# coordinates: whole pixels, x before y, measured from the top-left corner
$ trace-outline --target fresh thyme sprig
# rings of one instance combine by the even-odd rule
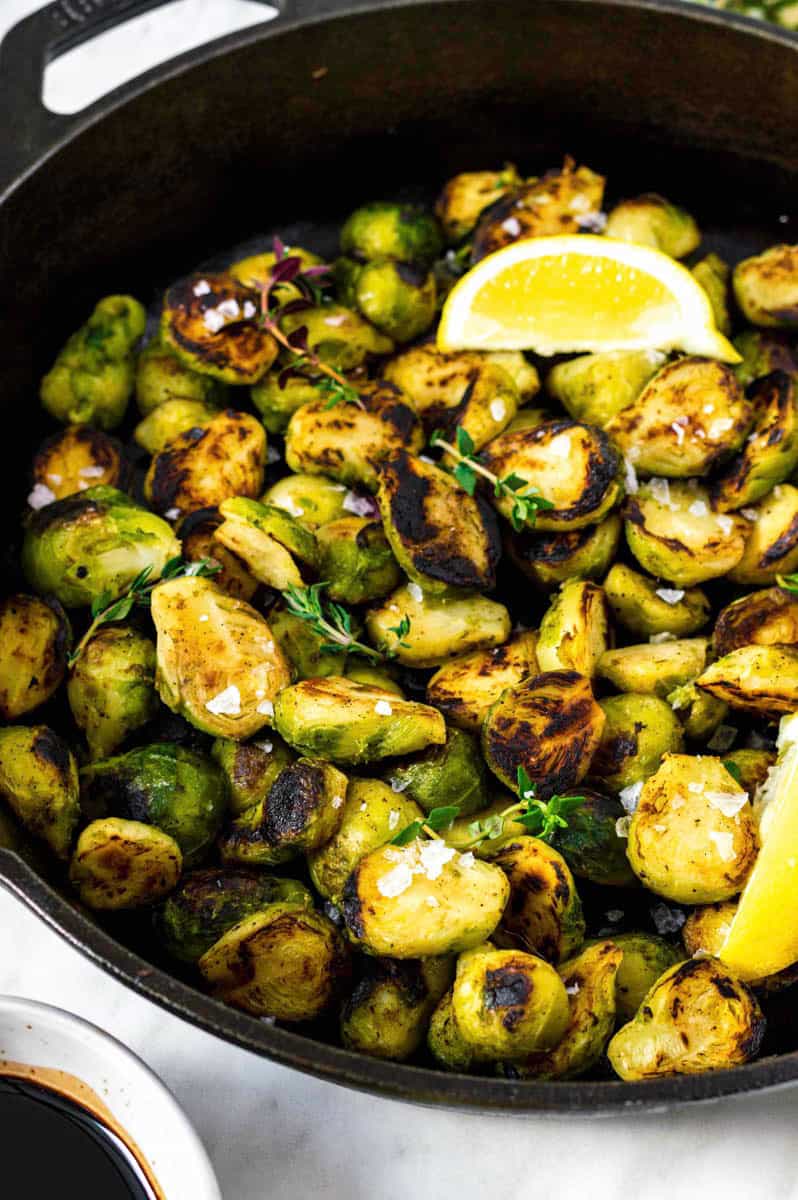
[[[397,625],[392,627],[388,627],[388,631],[394,633],[397,638],[397,645],[404,648],[409,648],[409,644],[404,640],[410,631],[411,627],[411,618],[406,614],[404,614]]]
[[[350,653],[358,654],[377,662],[383,661],[386,656],[377,650],[358,641],[352,629],[351,616],[347,610],[333,601],[324,598],[321,593],[329,585],[326,581],[303,587],[290,586],[283,593],[288,611],[308,624],[320,636],[325,639],[319,649],[324,653],[339,653],[343,649]]]
[[[742,786],[742,775],[739,766],[733,760],[725,759],[722,760],[722,764],[738,785]]]
[[[415,820],[400,831],[392,840],[392,844],[401,846],[409,843],[425,833],[430,837],[437,838],[439,831],[448,827],[460,813],[460,806],[456,805],[434,807],[425,818]]]
[[[151,582],[152,565],[148,565],[137,575],[123,594],[116,599],[111,592],[104,592],[93,601],[91,608],[92,621],[86,632],[68,658],[68,667],[74,666],[88,643],[101,626],[125,620],[135,606],[149,606],[152,591],[159,583],[180,577],[197,576],[209,577],[215,574],[222,568],[206,558],[188,563],[178,556],[166,563],[159,577]]]
[[[553,509],[553,503],[540,496],[537,488],[529,484],[527,480],[513,473],[500,478],[484,466],[475,455],[473,439],[463,427],[457,427],[455,445],[445,439],[443,431],[437,429],[430,438],[430,447],[443,449],[457,461],[452,475],[470,496],[474,494],[477,483],[477,475],[481,476],[491,484],[496,498],[509,498],[512,502],[510,519],[514,529],[519,532],[526,526],[534,526],[538,511]]]
[[[798,594],[798,573],[783,575],[777,575],[777,582],[780,588],[794,594]]]

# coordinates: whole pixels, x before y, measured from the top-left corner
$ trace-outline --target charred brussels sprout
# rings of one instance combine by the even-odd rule
[[[480,363],[466,389],[458,399],[456,406],[444,410],[434,423],[436,428],[440,425],[452,440],[458,428],[462,428],[469,436],[475,448],[479,450],[505,430],[516,416],[519,403],[518,391],[508,371],[494,361],[487,360]],[[423,416],[425,427],[429,429],[433,413],[428,409]]]
[[[282,592],[292,586],[302,586],[303,580],[298,563],[306,567],[315,567],[319,563],[315,534],[283,509],[240,496],[225,499],[218,508],[223,521],[215,533],[215,539],[241,559],[255,579]]]
[[[156,903],[174,889],[180,877],[183,864],[179,847],[174,839],[157,827],[137,821],[111,817],[93,821],[80,834],[70,866],[70,881],[87,907],[97,910],[122,910]]]
[[[659,644],[644,643],[607,651],[598,663],[597,674],[611,683],[621,692],[649,694],[666,698],[677,688],[693,680],[704,668],[707,659],[708,641],[704,638],[670,640]]]
[[[731,274],[728,264],[715,253],[711,253],[692,267],[692,273],[706,293],[710,301],[717,329],[727,337],[731,332],[731,320],[729,315],[728,302],[729,283]]]
[[[47,499],[61,499],[95,486],[104,485],[123,487],[127,472],[120,444],[102,431],[78,425],[69,427],[45,440],[38,449],[33,464],[34,485],[47,490],[50,495],[42,494]]]
[[[737,710],[753,713],[762,713],[774,719],[782,714],[795,711],[798,707],[798,648],[773,645],[748,645],[735,650],[710,664],[696,681],[698,687]]]
[[[614,791],[618,792],[647,778],[655,772],[665,753],[677,753],[684,748],[681,726],[669,704],[652,694],[625,694],[599,701],[606,718],[601,740],[591,766],[592,775]]]
[[[99,629],[85,646],[70,675],[67,688],[68,701],[76,724],[84,732],[92,759],[101,759],[113,753],[125,740],[130,733],[144,725],[155,716],[158,708],[158,698],[154,687],[156,658],[155,646],[150,639],[132,628],[121,625],[108,625]]]
[[[582,907],[572,874],[563,856],[554,848],[534,837],[523,836],[502,847],[492,861],[507,875],[510,886],[510,898],[494,939],[503,946],[519,946],[540,955],[548,961],[556,963],[575,953],[583,942],[585,929]]]
[[[775,583],[779,575],[792,573],[798,566],[798,488],[782,483],[754,507],[746,510],[745,543],[742,556],[730,571],[728,577],[732,582],[750,585],[765,585]]]
[[[775,245],[757,255],[739,262],[733,271],[733,287],[737,302],[744,316],[751,324],[763,327],[778,327],[791,328],[798,325],[798,246]]]
[[[568,816],[568,827],[557,831],[553,842],[575,876],[604,886],[621,887],[635,886],[637,882],[626,857],[626,840],[618,834],[618,821],[624,817],[624,809],[619,801],[580,786],[578,790],[583,802]]]
[[[374,259],[362,266],[352,263],[349,271],[347,297],[370,323],[397,343],[411,341],[426,331],[435,319],[437,292],[434,274],[426,269],[407,262],[397,262],[387,259]]]
[[[157,580],[169,560],[180,555],[180,545],[167,523],[112,487],[99,486],[49,505],[30,516],[26,527],[22,551],[22,563],[27,579],[38,592],[54,595],[66,607],[88,606],[105,595],[115,598],[125,591],[144,568],[150,567],[150,580]]]
[[[281,259],[289,258],[298,258],[303,270],[316,266],[323,265],[323,259],[316,254],[299,246],[284,246],[279,254],[274,248],[239,259],[229,267],[229,273],[244,286],[257,289],[269,282],[276,263]],[[291,299],[297,296],[297,289],[289,283],[279,285],[278,295]]]
[[[322,475],[300,474],[289,474],[270,487],[261,498],[262,502],[286,510],[291,516],[302,519],[303,524],[315,531],[324,525],[346,517],[349,513],[346,504],[348,494],[345,485],[326,478]]]
[[[693,217],[684,210],[674,205],[660,195],[648,193],[635,198],[624,200],[610,211],[604,232],[606,236],[618,240],[650,246],[674,258],[684,258],[697,248],[702,237]]]
[[[379,1058],[395,1061],[404,1061],[416,1051],[423,1040],[432,1011],[452,980],[453,960],[447,956],[415,961],[364,957],[360,960],[361,973],[354,990],[343,1006],[340,1026],[342,1042],[347,1048]]]
[[[529,676],[540,673],[536,653],[537,635],[532,631],[524,631],[512,636],[502,645],[490,649],[473,651],[453,658],[438,669],[429,681],[426,696],[428,702],[441,710],[452,724],[474,733],[479,733],[486,714],[505,689],[520,683]]]
[[[676,687],[666,698],[672,710],[676,713],[686,738],[691,741],[707,742],[728,715],[728,706],[722,701],[697,687],[694,680]]]
[[[618,1031],[610,1043],[608,1053],[612,1067],[621,1078],[629,1081],[676,1074],[693,1074],[743,1064],[756,1056],[764,1034],[765,1021],[755,997],[738,979],[713,959],[701,959],[677,964],[661,977],[647,994],[635,1018]]]
[[[645,996],[663,974],[683,958],[678,949],[660,937],[645,933],[626,933],[613,936],[612,943],[624,953],[615,980],[615,995],[618,1019],[622,1022],[631,1020],[641,1005]]]
[[[453,992],[451,987],[442,998],[435,1009],[430,1020],[427,1041],[428,1049],[439,1065],[450,1071],[468,1072],[478,1060],[478,1055],[462,1036],[455,1018],[453,1008]]]
[[[80,817],[78,778],[77,766],[66,742],[44,725],[28,727],[18,726],[0,730],[0,794],[24,826],[34,835],[44,840],[57,857],[64,859],[69,855],[72,839]]]
[[[420,208],[391,202],[373,202],[357,209],[349,217],[341,229],[340,242],[342,252],[360,261],[387,259],[405,263],[431,262],[442,250],[441,234],[434,217]]]
[[[215,533],[223,521],[216,508],[198,510],[188,515],[179,525],[184,559],[188,562],[198,562],[204,559],[209,560],[209,565],[217,568],[212,581],[223,591],[234,597],[246,601],[251,600],[258,588],[258,583],[249,573],[241,560],[215,539]]]
[[[368,518],[348,516],[328,523],[317,532],[320,564],[320,576],[328,583],[327,594],[334,600],[347,604],[360,604],[382,598],[400,583],[401,574],[388,540],[380,523]]]
[[[105,430],[112,430],[122,422],[134,386],[135,372],[134,350],[146,326],[146,313],[142,305],[131,296],[107,296],[98,303],[88,320],[67,342],[59,353],[54,365],[42,380],[40,390],[41,404],[51,416],[65,424],[89,424]]]
[[[136,377],[136,401],[143,418],[165,403],[177,399],[198,403],[205,407],[217,407],[224,403],[228,391],[219,380],[193,370],[183,362],[173,350],[163,343],[160,337],[155,337],[142,349],[138,357]]]
[[[739,783],[748,792],[749,796],[753,798],[757,789],[765,783],[770,769],[776,761],[775,753],[767,750],[747,749],[740,749],[726,754],[723,760],[726,764],[731,763],[735,769],[735,778],[739,775]]]
[[[505,606],[482,595],[438,596],[425,593],[418,584],[410,583],[393,592],[367,613],[366,626],[370,639],[380,650],[409,667],[435,667],[457,655],[476,649],[488,648],[503,643],[509,635],[511,626],[510,614]],[[399,637],[396,631],[406,617],[410,628]]]
[[[478,821],[482,829],[489,828],[488,822],[503,814],[514,802],[514,798],[507,791],[493,792],[491,801],[487,807],[478,812],[459,817],[441,831],[441,836],[447,844],[462,852],[472,851],[478,857],[489,860],[503,847],[526,833],[525,827],[511,816],[502,816],[501,827],[494,837],[486,837],[474,846],[474,824]]]
[[[518,569],[539,588],[549,591],[572,579],[602,579],[616,554],[622,528],[621,519],[616,513],[612,513],[598,524],[570,531],[539,534],[528,530],[507,537],[505,541],[506,551]]]
[[[317,381],[300,374],[285,377],[280,361],[274,369],[266,374],[251,390],[252,403],[260,415],[263,424],[269,434],[283,434],[294,412],[305,404],[319,400],[321,394]]]
[[[485,806],[488,798],[485,767],[477,740],[468,733],[455,728],[447,730],[445,744],[428,747],[412,760],[398,763],[389,769],[389,780],[393,789],[404,794],[416,802],[427,812],[438,806],[457,805],[461,816],[472,814]]]
[[[682,929],[682,937],[687,954],[693,957],[717,957],[731,928],[731,924],[737,910],[737,900],[729,900],[697,907],[692,909]]]
[[[746,329],[733,340],[735,347],[741,355],[743,361],[734,368],[741,386],[747,388],[753,381],[778,370],[792,376],[798,372],[798,362],[788,334],[773,331],[766,333],[760,330]]]
[[[269,1016],[285,1022],[313,1021],[329,1006],[339,991],[348,971],[348,953],[342,938],[330,920],[302,904],[278,902],[245,918],[226,932],[199,960],[199,969],[215,995],[229,1004],[255,1016]]]
[[[134,434],[134,441],[151,455],[156,456],[166,449],[168,445],[183,434],[190,432],[195,439],[218,413],[217,409],[196,401],[177,398],[165,402],[154,410],[137,425]]]
[[[237,815],[263,801],[280,773],[294,760],[295,755],[276,733],[270,731],[268,736],[248,743],[242,743],[223,737],[215,739],[211,751],[212,756],[226,776],[230,811]]]
[[[793,380],[784,372],[775,372],[754,383],[749,391],[754,403],[754,428],[741,453],[712,487],[713,505],[720,511],[730,511],[754,503],[791,475],[798,464],[798,401]]]
[[[742,518],[731,514],[716,514],[711,510],[709,493],[693,481],[669,481],[665,479],[654,479],[641,486],[637,494],[627,498],[625,513],[625,533],[631,552],[644,569],[684,589],[731,572],[742,558],[749,526]]]
[[[269,368],[277,355],[277,344],[268,332],[260,327],[255,319],[258,311],[258,294],[240,284],[229,274],[188,277],[172,285],[165,294],[161,324],[161,339],[189,369],[227,384],[255,384]]]
[[[48,601],[18,593],[0,601],[0,716],[7,721],[15,720],[38,707],[52,696],[64,678],[68,653],[71,643],[71,628],[63,610],[56,600]]]
[[[339,676],[345,673],[347,655],[344,649],[335,648],[308,623],[283,607],[278,607],[269,613],[270,628],[276,642],[290,666],[294,680],[309,679],[333,675]]]
[[[353,657],[349,661],[344,672],[345,677],[359,683],[388,691],[403,699],[405,694],[394,676],[396,668],[387,665],[380,667],[371,664],[364,660]]]
[[[597,584],[573,579],[565,583],[552,601],[541,622],[536,651],[541,671],[573,670],[589,678],[594,675],[598,663],[611,641],[608,606],[603,589]]]
[[[461,172],[448,180],[437,199],[435,207],[435,213],[448,243],[455,244],[468,235],[474,228],[482,212],[502,198],[511,190],[521,185],[522,181],[514,165],[509,163],[500,171]]]
[[[546,391],[560,402],[573,419],[587,422],[602,428],[620,412],[630,407],[638,398],[644,387],[665,361],[665,355],[658,351],[636,351],[614,351],[585,355],[560,363],[551,370],[546,380]]]
[[[706,625],[711,613],[710,603],[705,593],[698,588],[669,588],[621,563],[616,563],[610,570],[604,582],[604,590],[611,609],[619,623],[634,634],[645,636],[669,633],[679,637],[688,637]]]
[[[300,328],[307,329],[307,343],[311,351],[324,362],[340,371],[347,372],[361,366],[374,356],[383,356],[392,352],[394,348],[393,340],[375,328],[358,313],[347,307],[330,303],[283,317],[281,323],[282,331],[289,335]]]
[[[722,609],[717,618],[713,634],[713,648],[716,656],[724,656],[744,646],[757,645],[798,645],[798,598],[782,588],[774,587],[753,592],[741,597]]]

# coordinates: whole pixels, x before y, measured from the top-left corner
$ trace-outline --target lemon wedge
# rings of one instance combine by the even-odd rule
[[[744,980],[758,979],[777,972],[798,961],[798,712],[782,718],[777,744],[779,752],[776,764],[772,767],[757,804],[761,847],[719,954],[720,959]]]
[[[445,301],[437,336],[440,350],[531,350],[545,356],[567,352],[593,352],[617,350],[678,350],[731,363],[742,361],[731,343],[717,330],[709,297],[690,272],[675,260],[650,247],[589,235],[539,237],[518,241],[486,257],[458,281]]]

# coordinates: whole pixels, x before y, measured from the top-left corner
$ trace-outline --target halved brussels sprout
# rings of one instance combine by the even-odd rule
[[[492,861],[507,874],[510,886],[510,897],[499,927],[492,937],[501,946],[519,946],[540,955],[548,961],[555,963],[567,958],[578,950],[584,940],[585,924],[581,903],[572,874],[563,856],[550,845],[534,837],[522,836],[500,848]]]
[[[626,839],[618,834],[618,823],[625,815],[620,801],[581,786],[573,790],[578,791],[582,802],[575,810],[569,813],[567,828],[557,830],[553,842],[575,876],[603,886],[620,887],[632,887],[638,884],[626,857]]]
[[[46,500],[60,499],[99,485],[122,486],[127,473],[120,444],[115,439],[100,431],[84,425],[76,425],[50,436],[40,445],[33,462],[34,489],[47,489],[41,493]]]
[[[683,748],[682,728],[669,703],[651,694],[624,694],[599,701],[606,718],[601,740],[591,766],[591,775],[616,792],[646,779],[656,771],[664,754],[680,752]]]
[[[57,600],[45,600],[18,593],[0,601],[0,716],[7,721],[14,720],[35,709],[53,695],[63,679],[72,638],[69,621]]]
[[[537,658],[542,671],[573,670],[589,678],[594,675],[598,662],[612,641],[607,601],[603,590],[598,584],[577,580],[570,580],[563,584],[560,590],[552,600],[541,622],[536,649]]]
[[[88,606],[105,595],[115,598],[123,593],[144,568],[150,567],[149,580],[157,580],[168,561],[180,555],[180,545],[167,523],[116,489],[100,486],[48,505],[31,515],[26,526],[22,550],[22,566],[28,581],[39,592],[52,595],[68,607]]]
[[[738,710],[754,713],[763,713],[772,718],[798,709],[798,648],[769,645],[747,645],[737,649],[710,664],[696,681],[696,685]]]
[[[173,350],[164,344],[160,337],[156,336],[151,339],[138,355],[136,378],[136,400],[140,413],[145,417],[161,405],[173,399],[179,399],[196,402],[206,406],[216,407],[224,404],[228,391],[219,380],[193,370],[184,363]]]
[[[701,234],[693,217],[686,211],[674,205],[662,196],[652,193],[647,193],[631,199],[623,200],[610,211],[604,232],[606,236],[617,240],[650,246],[674,258],[683,258],[695,251],[701,240]]]
[[[632,633],[644,636],[670,633],[678,637],[688,637],[706,625],[711,613],[710,601],[700,588],[669,588],[621,563],[616,563],[609,571],[603,585],[608,602],[617,620]]]
[[[432,594],[445,592],[449,587],[489,592],[495,585],[495,571],[501,548],[495,516],[484,502],[467,494],[448,473],[416,456],[402,452],[381,465],[377,495],[386,534],[398,562],[409,578]]]
[[[260,872],[225,867],[196,870],[184,875],[177,887],[154,914],[155,934],[172,958],[193,965],[231,928],[239,922],[273,903],[286,902],[312,909],[313,901],[310,891],[301,883]]]
[[[709,492],[694,481],[654,479],[640,486],[638,493],[627,498],[625,509],[625,531],[630,550],[643,568],[653,575],[663,577],[683,589],[732,572],[743,556],[748,524],[735,514],[716,514],[711,511]]]
[[[276,607],[269,612],[269,622],[272,633],[292,670],[292,681],[329,676],[339,676],[345,673],[347,654],[345,649],[334,648],[324,635],[317,632],[310,624],[283,607]]]
[[[131,627],[122,625],[107,625],[100,628],[83,647],[80,657],[70,673],[67,688],[67,696],[75,723],[85,733],[91,759],[101,759],[113,753],[133,731],[141,727],[154,717],[159,706],[155,686],[156,651],[154,643],[147,637]]]
[[[183,363],[194,371],[228,384],[254,384],[265,374],[278,354],[277,342],[255,321],[259,303],[257,292],[242,286],[229,273],[190,276],[172,285],[164,296],[160,333],[164,344],[173,351]]]
[[[281,329],[288,335],[301,328],[307,329],[307,345],[313,354],[340,372],[347,372],[363,365],[370,357],[387,355],[394,350],[393,340],[377,329],[351,308],[331,303],[326,303],[313,308],[304,308],[299,312],[284,316],[281,320]]]
[[[612,351],[585,355],[557,364],[546,377],[546,391],[560,402],[572,418],[604,428],[609,421],[636,401],[645,385],[666,361],[666,357],[661,351]]]
[[[342,298],[352,305],[376,328],[398,343],[408,342],[426,332],[434,320],[436,312],[437,292],[435,275],[425,267],[407,262],[397,262],[390,259],[373,259],[361,266],[353,260],[341,260],[342,274],[346,275],[346,288]]]
[[[276,694],[290,682],[290,669],[264,618],[251,606],[224,593],[205,577],[182,577],[162,584],[152,592],[151,611],[157,634],[157,663],[156,686],[163,703],[198,728],[212,735],[244,740],[272,721]]]
[[[752,799],[759,788],[765,783],[770,769],[776,761],[775,752],[766,750],[750,749],[745,748],[726,753],[723,760],[725,764],[731,763],[735,769],[735,778],[739,777],[738,781]]]
[[[798,464],[798,400],[792,378],[783,372],[774,372],[752,384],[749,393],[754,405],[754,428],[740,454],[712,487],[713,506],[718,510],[726,512],[754,503],[791,475]]]
[[[633,932],[613,935],[612,942],[624,954],[615,979],[615,996],[618,1021],[625,1022],[632,1019],[649,991],[665,972],[683,958],[679,950],[664,939],[653,934]]]
[[[216,837],[226,808],[227,798],[226,778],[216,763],[205,755],[173,743],[156,743],[83,767],[80,773],[81,802],[85,811],[148,823],[160,828],[177,842],[186,866],[196,865],[206,857]]]
[[[227,780],[228,806],[233,815],[238,815],[263,801],[278,776],[296,757],[292,751],[275,732],[269,731],[268,735],[244,744],[225,737],[216,738],[211,749],[211,754],[224,773]]]
[[[245,257],[234,262],[228,269],[230,274],[246,287],[259,289],[269,282],[275,266],[278,261],[278,252],[274,248]],[[288,257],[299,259],[302,269],[323,265],[323,259],[318,255],[299,246],[290,246],[284,245],[280,253],[279,258],[284,259]],[[289,283],[277,285],[276,291],[281,301],[295,298],[298,294],[296,287]]]
[[[691,273],[706,293],[710,301],[717,329],[727,337],[731,332],[731,321],[728,308],[728,296],[731,271],[727,263],[715,253],[711,253],[693,266]]]
[[[20,821],[33,835],[44,840],[57,857],[64,859],[69,855],[72,839],[80,817],[78,774],[76,763],[66,742],[45,725],[27,727],[19,726],[0,729],[0,794]]]
[[[91,909],[115,911],[154,904],[172,891],[178,883],[182,868],[180,848],[174,839],[157,827],[142,822],[111,817],[93,821],[81,832],[70,865],[69,876],[83,903]]]
[[[250,395],[254,406],[258,412],[267,431],[271,434],[283,434],[294,412],[305,404],[318,401],[321,395],[317,379],[312,379],[302,374],[293,375],[286,377],[283,373],[282,359],[278,361],[273,370],[267,372],[259,382],[251,388]]]
[[[509,373],[505,368],[494,361],[483,360],[472,374],[472,379],[455,406],[445,410],[438,416],[429,408],[423,415],[425,428],[430,429],[431,419],[436,429],[439,425],[450,439],[454,440],[458,428],[462,428],[470,437],[475,448],[479,450],[507,428],[516,415],[520,401],[518,390]]]
[[[379,599],[396,588],[402,576],[381,523],[365,517],[348,516],[328,523],[318,531],[319,574],[327,583],[327,594],[334,600],[347,604],[360,604]]]
[[[361,485],[372,492],[377,490],[379,464],[403,449],[413,452],[421,449],[424,443],[424,435],[418,418],[397,389],[386,383],[370,384],[360,391],[360,405],[340,404],[331,409],[324,399],[306,404],[292,415],[286,434],[286,462],[292,471],[328,476],[350,486]]]
[[[778,327],[791,328],[798,325],[798,246],[781,244],[772,246],[760,254],[744,259],[735,266],[733,274],[733,287],[737,302],[744,316],[751,324],[763,327]]]
[[[342,1043],[348,1048],[378,1058],[403,1062],[416,1051],[423,1040],[432,1011],[451,982],[454,964],[449,956],[419,960],[397,960],[362,956],[360,960],[361,973],[357,984],[342,1008],[340,1027]]]
[[[435,667],[456,655],[501,644],[508,638],[511,626],[510,616],[505,606],[482,595],[438,596],[424,592],[419,585],[411,582],[393,592],[367,614],[366,627],[373,645],[403,665],[411,667]],[[400,636],[396,631],[406,617],[410,621],[409,629]]]
[[[542,533],[526,530],[505,537],[505,548],[517,568],[541,589],[552,590],[570,579],[602,579],[616,554],[622,528],[621,519],[617,513],[612,513],[598,524],[569,531]]]
[[[417,839],[401,847],[391,845],[370,852],[358,862],[343,888],[341,906],[351,938],[370,954],[400,958],[423,958],[471,949],[493,934],[509,897],[509,881],[500,869],[469,854],[463,856],[439,839],[429,840]]]
[[[743,361],[734,368],[741,385],[746,388],[755,380],[778,370],[792,376],[798,372],[798,359],[788,334],[774,331],[766,332],[754,329],[745,329],[733,339],[734,346],[742,356]]]
[[[731,582],[749,585],[765,585],[775,583],[779,575],[792,573],[798,566],[798,488],[788,484],[780,484],[754,507],[746,510],[747,522],[745,528],[746,537],[743,555],[729,572],[728,577]]]
[[[501,434],[487,445],[480,457],[485,466],[500,478],[513,474],[523,479],[555,507],[537,512],[536,528],[544,531],[577,529],[598,522],[619,502],[623,491],[619,475],[620,459],[618,452],[605,434],[597,428],[569,420],[557,419],[534,428]],[[496,508],[509,520],[513,502],[503,495],[492,498]]]
[[[203,427],[190,429],[178,436],[153,458],[145,480],[145,495],[156,511],[175,519],[188,512],[216,505],[230,497],[255,497],[261,493],[266,457],[266,434],[261,424],[249,414],[229,409],[214,415]]]
[[[537,634],[533,631],[522,631],[512,636],[502,645],[489,649],[472,651],[453,658],[438,669],[428,682],[426,696],[428,702],[441,710],[452,724],[475,733],[480,733],[485,716],[506,688],[520,683],[528,677],[539,674],[540,670],[536,654]]]
[[[608,1047],[609,1060],[616,1073],[626,1081],[678,1074],[692,1074],[730,1067],[750,1061],[757,1055],[764,1034],[765,1020],[754,996],[745,985],[714,959],[701,959],[678,964],[665,973],[647,994],[635,1018],[617,1032]]]
[[[344,673],[345,677],[361,684],[386,690],[403,699],[405,694],[402,688],[396,680],[393,673],[398,669],[387,664],[382,666],[371,665],[367,660],[351,657],[346,665]]]
[[[285,901],[274,903],[244,919],[227,931],[199,960],[200,971],[216,996],[231,1005],[259,1017],[268,1016],[287,1022],[314,1020],[330,1006],[348,973],[348,954],[346,945],[332,922],[326,917],[300,904]]]
[[[315,535],[296,518],[283,509],[240,496],[223,500],[219,507],[222,523],[215,532],[215,539],[241,559],[255,579],[281,592],[292,586],[302,587],[303,580],[300,568],[295,559],[305,566],[316,568],[319,558]]]
[[[438,196],[435,207],[435,213],[448,243],[454,244],[460,241],[472,231],[483,211],[507,195],[508,191],[521,185],[522,181],[514,165],[509,163],[500,171],[484,171],[460,173],[449,179]]]
[[[686,738],[691,741],[708,741],[728,715],[728,706],[722,701],[697,687],[694,679],[677,687],[666,696],[672,710],[676,713]]]
[[[448,1070],[462,1072],[469,1072],[478,1057],[472,1047],[463,1039],[454,1017],[451,987],[440,1000],[430,1019],[427,1041],[428,1049],[439,1065]]]
[[[347,786],[347,777],[330,764],[319,759],[299,758],[281,771],[262,801],[240,814],[226,829],[220,839],[219,847],[222,861],[227,864],[260,866],[280,864],[323,845],[336,834],[341,822]]]
[[[703,670],[707,660],[708,642],[706,638],[693,638],[672,640],[656,644],[647,643],[609,650],[600,659],[596,673],[622,692],[649,694],[666,698],[677,688],[693,679]]]
[[[475,229],[472,250],[472,263],[504,246],[521,239],[579,232],[585,222],[601,211],[605,179],[585,166],[576,167],[572,160],[567,159],[561,169],[548,171],[542,178],[530,180],[514,190],[483,214]]]
[[[216,507],[198,510],[187,515],[179,526],[184,558],[187,562],[198,562],[206,558],[210,565],[219,568],[213,576],[214,583],[225,592],[244,601],[251,600],[258,588],[258,583],[250,574],[242,561],[216,540],[215,533],[223,521]]]
[[[475,813],[487,804],[487,774],[478,741],[470,734],[455,728],[448,728],[445,743],[428,747],[410,760],[400,761],[388,769],[387,777],[393,789],[404,794],[417,803],[427,812],[436,807],[454,805],[459,807],[461,817]]]
[[[511,791],[516,789],[518,768],[523,767],[543,798],[555,793],[563,793],[584,778],[599,743],[605,720],[604,714],[594,698],[587,678],[574,671],[555,671],[536,675],[506,689],[488,712],[482,730],[483,753],[490,769]]]
[[[443,744],[446,736],[444,720],[438,711],[426,705],[402,699],[390,692],[362,685],[342,676],[301,681],[280,691],[275,702],[275,726],[287,742],[302,753],[321,756],[334,762],[361,763],[412,753],[430,744]]]
[[[302,519],[303,524],[315,531],[324,525],[349,516],[346,497],[353,498],[344,485],[319,475],[307,474],[289,474],[268,488],[261,498],[262,503],[285,509],[291,516]]]
[[[122,422],[134,386],[135,374],[134,350],[146,327],[146,310],[131,296],[113,295],[100,300],[86,323],[72,335],[60,351],[53,366],[41,381],[40,396],[43,407],[51,416],[65,424],[89,424],[105,430],[112,430]]]
[[[757,854],[757,834],[748,796],[717,757],[666,754],[658,771],[645,782],[631,821],[627,854],[634,872],[649,890],[678,903],[701,904],[730,898],[740,892]]]
[[[176,398],[165,401],[144,418],[135,428],[133,437],[135,442],[153,456],[160,454],[168,445],[182,434],[204,429],[219,410],[198,401]]]
[[[340,244],[343,252],[360,261],[386,258],[409,263],[431,261],[442,249],[441,235],[435,218],[419,207],[392,202],[373,202],[356,209],[348,218],[341,229]]]
[[[525,826],[511,816],[502,817],[501,830],[493,837],[487,837],[474,846],[474,823],[479,822],[483,829],[487,827],[491,819],[501,815],[516,802],[516,798],[505,791],[493,792],[491,801],[487,807],[478,812],[459,817],[441,831],[440,835],[446,843],[461,852],[471,851],[478,857],[489,860],[493,858],[499,849],[525,835],[526,831]]]
[[[716,656],[724,656],[744,646],[757,645],[798,645],[798,598],[782,588],[772,587],[750,593],[737,599],[722,609],[717,618],[713,634],[713,648]]]
[[[691,910],[682,929],[682,937],[687,954],[692,958],[709,956],[716,959],[730,930],[732,921],[737,910],[738,902],[734,899],[696,907]]]

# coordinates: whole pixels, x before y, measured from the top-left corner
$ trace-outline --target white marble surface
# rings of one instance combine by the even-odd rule
[[[480,1200],[483,1196],[520,1195],[565,1200],[584,1194],[595,1200],[662,1200],[666,1197],[742,1200],[765,1195],[769,1200],[798,1199],[798,1088],[774,1095],[655,1116],[604,1120],[487,1118],[429,1111],[361,1096],[269,1064],[184,1025],[115,983],[59,940],[13,899],[0,891],[0,992],[23,995],[70,1009],[112,1032],[140,1054],[175,1092],[203,1136],[218,1172],[225,1200],[408,1200]],[[114,82],[172,53],[262,17],[260,7],[237,0],[182,0],[138,20],[125,37],[111,33],[87,55],[52,66],[47,85],[48,101],[62,111],[77,108]],[[0,0],[0,32],[39,5],[37,0]]]

